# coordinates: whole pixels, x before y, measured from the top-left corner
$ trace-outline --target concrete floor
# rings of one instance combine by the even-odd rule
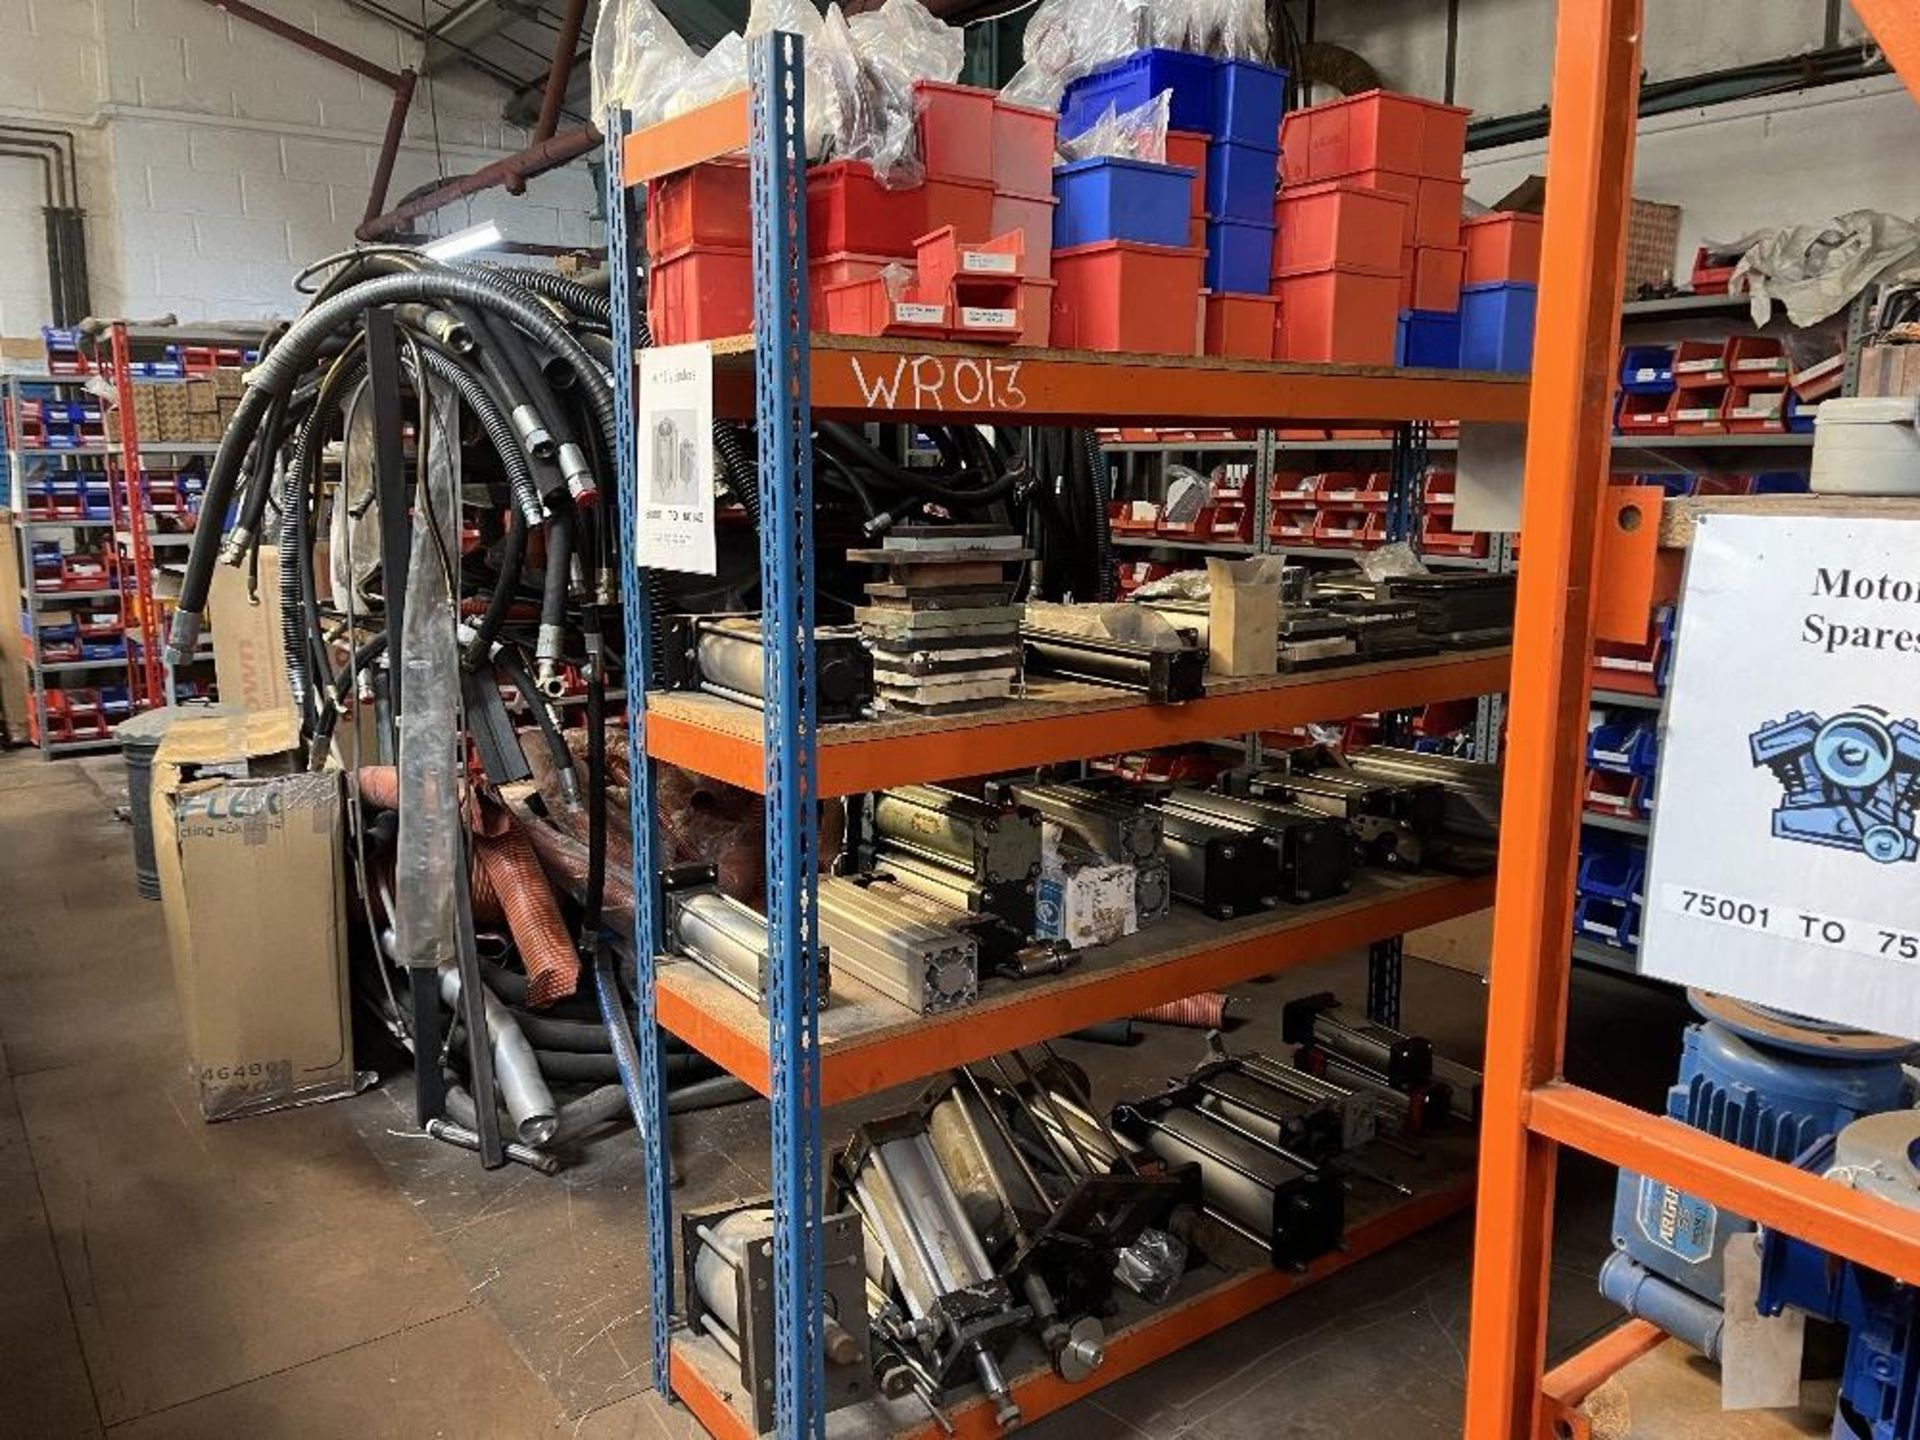
[[[639,1164],[629,1136],[601,1140],[583,1165],[550,1180],[514,1166],[497,1173],[410,1130],[404,1077],[350,1101],[209,1127],[193,1112],[158,907],[135,897],[116,761],[60,762],[0,754],[0,1277],[0,1437],[457,1436],[683,1437],[695,1427],[643,1388],[648,1339]],[[1332,1278],[1179,1357],[1115,1384],[1025,1433],[1060,1440],[1092,1421],[1108,1433],[1157,1437],[1423,1440],[1458,1435],[1472,1222],[1461,1218]],[[1672,1072],[1682,1008],[1674,996],[1613,980],[1581,977],[1568,1068],[1576,1079],[1650,1105]],[[1564,1163],[1551,1344],[1561,1354],[1610,1323],[1592,1280],[1605,1251],[1612,1176],[1586,1161]],[[762,1107],[742,1106],[683,1121],[674,1137],[684,1196],[765,1188]],[[1469,1060],[1477,1053],[1483,995],[1477,980],[1433,965],[1409,964],[1405,1011],[1448,1052]],[[1112,1065],[1162,1077],[1197,1054],[1194,1032],[1165,1032],[1135,1051],[1074,1050],[1120,1093]],[[1355,955],[1256,989],[1258,999],[1326,987],[1360,1001],[1365,968]]]

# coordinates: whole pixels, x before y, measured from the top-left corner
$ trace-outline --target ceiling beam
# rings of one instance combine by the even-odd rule
[[[498,34],[515,21],[537,18],[540,8],[536,0],[466,0],[426,28],[424,57],[420,68],[422,74],[431,74],[443,64],[465,58],[476,46]]]

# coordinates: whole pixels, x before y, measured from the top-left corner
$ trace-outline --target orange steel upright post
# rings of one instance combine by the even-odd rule
[[[1641,0],[1560,0],[1556,32],[1541,283],[1533,360],[1521,529],[1526,548],[1518,586],[1489,1008],[1466,1415],[1469,1440],[1532,1440],[1543,1365],[1556,1146],[1527,1129],[1530,1091],[1558,1074],[1563,1052],[1593,621],[1594,567],[1610,450],[1612,385],[1618,342],[1639,76]]]

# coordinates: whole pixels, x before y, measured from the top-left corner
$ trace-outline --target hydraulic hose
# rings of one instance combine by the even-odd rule
[[[274,397],[292,390],[325,339],[372,305],[391,305],[412,301],[461,302],[478,306],[511,321],[531,337],[575,365],[590,406],[610,446],[614,435],[612,389],[585,349],[545,310],[512,294],[508,288],[475,277],[438,270],[381,275],[333,295],[308,310],[256,367],[211,466],[202,501],[202,515],[189,555],[168,647],[168,663],[176,664],[193,652],[205,609],[224,516],[231,504],[240,466]]]

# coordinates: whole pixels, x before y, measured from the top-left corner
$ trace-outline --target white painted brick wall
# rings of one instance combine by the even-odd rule
[[[290,278],[305,262],[349,245],[362,215],[391,100],[385,88],[197,0],[0,0],[0,113],[28,123],[55,123],[81,133],[95,309],[141,317],[171,311],[186,319],[288,315],[301,308]],[[525,133],[500,119],[505,92],[488,80],[459,71],[420,84],[410,113],[387,204],[442,176],[464,174],[526,144]],[[589,173],[579,165],[538,180],[522,198],[493,191],[421,223],[421,229],[441,234],[492,217],[512,239],[588,245],[600,239]],[[0,335],[31,335],[48,319],[39,166],[0,158],[0,252],[16,259],[0,270]],[[393,28],[339,0],[254,0],[263,8],[390,69],[418,60],[416,45]]]

